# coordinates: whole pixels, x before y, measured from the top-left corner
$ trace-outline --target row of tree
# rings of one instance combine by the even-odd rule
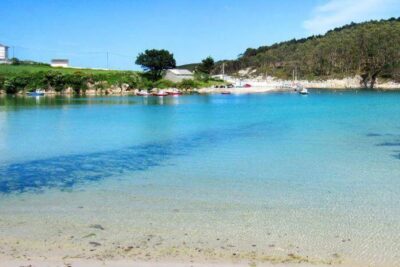
[[[298,40],[294,39],[289,41],[261,47],[257,49],[249,48],[235,60],[225,61],[225,70],[229,73],[235,73],[242,69],[249,68],[257,69],[258,73],[267,74],[283,78],[290,78],[294,69],[303,78],[311,79],[338,78],[357,75],[362,76],[362,86],[374,87],[377,77],[400,81],[400,18],[392,18],[388,20],[372,21],[358,24],[354,23],[332,30],[323,35],[313,36]],[[221,61],[215,67],[214,71],[220,71]]]
[[[168,51],[163,49],[161,50],[152,49],[150,50],[146,50],[138,55],[134,64],[141,65],[143,69],[147,75],[147,77],[154,81],[161,79],[163,74],[166,70],[176,68],[176,61],[173,54]],[[205,59],[204,59],[201,64],[196,65],[195,72],[203,78],[207,78],[211,73],[214,68],[215,63],[213,58],[209,56]]]
[[[188,80],[184,80],[178,83],[163,79],[152,80],[148,79],[146,74],[142,74],[133,72],[120,72],[98,73],[96,74],[77,71],[72,73],[67,73],[59,71],[49,70],[51,71],[23,72],[12,75],[0,75],[0,91],[4,91],[8,94],[16,94],[20,92],[32,91],[39,88],[49,91],[62,92],[69,88],[78,94],[84,92],[89,88],[101,91],[105,91],[112,86],[122,87],[124,84],[127,90],[138,89],[146,89],[159,88],[161,89],[174,87],[184,89],[206,87],[216,82],[205,78],[198,71],[196,74],[196,79]]]
[[[27,72],[23,72],[12,75],[0,75],[0,90],[4,90],[8,94],[15,94],[21,91],[28,91],[40,88],[47,90],[53,90],[60,93],[70,87],[74,92],[79,93],[86,90],[90,86],[96,89],[105,89],[109,86],[127,84],[133,88],[137,88],[137,86],[146,86],[146,80],[143,79],[138,75],[132,72],[109,73],[99,74],[86,73],[78,71],[72,73],[68,73],[50,70],[50,71]]]

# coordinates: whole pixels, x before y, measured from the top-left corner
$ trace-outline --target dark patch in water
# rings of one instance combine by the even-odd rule
[[[400,160],[400,153],[398,154],[393,155],[393,157]]]
[[[400,142],[385,142],[377,144],[377,146],[400,146]]]
[[[365,135],[368,137],[378,137],[383,135],[376,133],[375,133],[369,133]]]
[[[90,182],[94,182],[115,175],[125,172],[140,171],[144,171],[150,168],[160,166],[168,159],[187,154],[192,150],[201,145],[208,144],[213,144],[234,138],[242,137],[257,133],[266,124],[252,124],[240,128],[203,132],[177,140],[151,143],[147,144],[129,147],[124,149],[93,153],[62,156],[11,164],[10,165],[0,166],[0,193],[19,193],[32,191],[40,193],[47,188],[58,188],[63,191],[70,191],[75,185]]]

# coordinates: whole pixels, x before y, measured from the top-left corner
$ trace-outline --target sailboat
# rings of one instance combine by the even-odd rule
[[[308,89],[297,83],[297,68],[296,68],[294,69],[293,70],[293,81],[294,91],[297,91],[299,94],[304,95],[308,95]]]
[[[302,87],[302,88],[299,92],[299,94],[303,95],[307,95],[308,93],[308,89],[304,87]]]

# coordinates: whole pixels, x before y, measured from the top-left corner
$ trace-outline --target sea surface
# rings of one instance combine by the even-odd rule
[[[130,259],[141,261],[216,262],[243,262],[251,264],[262,262],[285,263],[340,264],[352,266],[400,266],[400,92],[346,90],[330,91],[313,89],[307,97],[292,93],[277,93],[250,95],[193,95],[174,97],[138,97],[134,96],[86,97],[0,97],[0,259],[93,259],[97,260]]]

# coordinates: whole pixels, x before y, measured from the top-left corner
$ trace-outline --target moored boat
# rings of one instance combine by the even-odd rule
[[[303,87],[300,91],[299,89],[299,94],[303,95],[307,95],[308,93],[308,89]]]
[[[151,94],[147,92],[148,91],[142,90],[138,92],[137,95],[140,96],[148,96]]]
[[[46,91],[39,89],[37,89],[34,91],[26,93],[30,96],[44,96],[45,92]]]
[[[169,95],[176,95],[174,96],[178,95],[182,95],[182,92],[179,90],[175,88],[168,90],[167,93]]]
[[[169,94],[163,90],[160,90],[152,94],[154,96],[161,96],[159,97],[163,96],[167,96]]]

